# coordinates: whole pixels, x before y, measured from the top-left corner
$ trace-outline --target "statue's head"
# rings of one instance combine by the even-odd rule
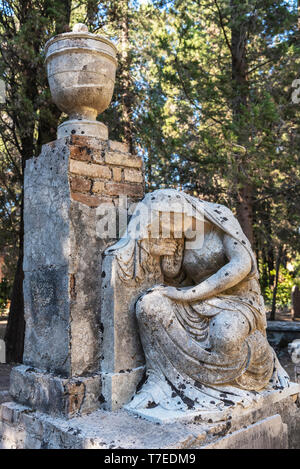
[[[138,206],[133,215],[133,221],[132,225],[137,226],[135,221],[139,216],[140,222],[138,226],[141,230],[139,234],[140,239],[149,237],[152,238],[172,238],[179,239],[186,238],[191,239],[197,234],[203,231],[204,214],[192,205],[188,196],[184,192],[180,192],[174,189],[161,189],[147,194]]]

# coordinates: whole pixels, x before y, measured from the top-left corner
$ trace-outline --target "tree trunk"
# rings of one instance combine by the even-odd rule
[[[239,189],[237,194],[238,198],[237,205],[237,217],[242,228],[247,237],[253,246],[254,239],[253,230],[253,192],[251,184],[244,183],[244,186]]]
[[[6,351],[6,359],[7,363],[21,363],[23,355],[25,327],[24,310],[23,287],[23,281],[24,277],[23,268],[23,235],[20,234],[20,241],[19,254],[15,276],[12,290],[9,317],[5,335]]]
[[[87,0],[86,3],[86,11],[87,25],[91,27],[92,29],[95,28],[97,20],[97,16],[99,4],[98,0]]]
[[[121,91],[122,121],[125,141],[129,146],[131,152],[134,153],[134,145],[133,132],[132,117],[134,97],[132,91],[132,86],[130,73],[131,59],[129,39],[129,11],[128,0],[124,0],[120,3],[122,7],[119,11],[120,16],[121,38],[120,76],[121,84],[122,88]]]
[[[247,110],[249,106],[249,94],[247,74],[248,73],[247,50],[247,30],[246,25],[241,22],[240,14],[243,9],[239,0],[231,0],[231,43],[232,65],[232,89],[233,93],[232,100],[233,124],[234,131],[237,137],[237,144],[245,149],[243,155],[239,152],[235,154],[236,166],[237,217],[244,232],[252,245],[254,240],[253,231],[253,188],[247,176],[246,168],[247,166],[246,154],[249,143],[249,131],[247,121]]]
[[[276,314],[276,303],[278,287],[279,276],[279,272],[281,263],[282,254],[283,250],[282,251],[282,246],[280,245],[276,261],[276,268],[275,281],[273,293],[272,303],[272,307],[271,311],[270,320],[275,320]]]
[[[26,161],[34,156],[36,152],[42,144],[53,139],[56,131],[56,127],[60,112],[55,109],[54,122],[56,122],[55,129],[48,123],[48,139],[47,136],[47,119],[41,111],[40,116],[40,120],[38,128],[40,133],[36,147],[34,140],[34,132],[35,126],[34,117],[28,122],[21,122],[22,128],[18,129],[20,135],[22,154],[22,189],[19,240],[19,254],[15,276],[11,296],[11,301],[8,322],[5,336],[6,350],[6,361],[9,363],[18,363],[22,362],[24,346],[25,326],[24,310],[23,287],[24,274],[23,269],[24,245],[24,174]],[[39,95],[37,83],[37,70],[34,64],[25,61],[23,65],[24,69],[24,93],[29,102],[35,103]],[[61,33],[70,21],[71,5],[71,0],[62,0],[57,18],[56,30]],[[29,36],[29,47],[33,47],[36,53],[39,54],[39,45],[37,40],[38,32],[33,31],[33,37],[34,43],[30,43],[31,39]],[[30,10],[25,7],[23,19],[24,23],[30,20]],[[29,13],[29,20],[27,15],[27,11]]]

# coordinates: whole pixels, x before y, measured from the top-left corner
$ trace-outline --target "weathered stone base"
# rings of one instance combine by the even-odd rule
[[[247,407],[243,407],[238,404],[234,406],[230,406],[222,410],[196,410],[184,411],[168,410],[164,409],[159,406],[151,408],[139,409],[131,409],[130,407],[124,406],[129,412],[138,416],[157,423],[163,424],[181,421],[186,421],[199,420],[207,422],[217,423],[221,421],[238,420],[243,416],[245,418],[249,413],[250,415],[255,411],[259,411],[264,408],[281,401],[293,395],[295,400],[300,391],[300,385],[296,383],[290,383],[290,386],[284,389],[272,389],[264,391],[260,393],[256,393],[252,395],[252,403]]]
[[[66,378],[61,378],[49,373],[42,372],[24,365],[21,365],[12,369],[10,380],[10,394],[16,402],[36,410],[47,413],[54,416],[70,418],[79,415],[90,413],[98,409],[100,405],[101,385],[101,379],[99,375],[95,375],[90,377]]]
[[[128,402],[128,396],[133,396],[136,390],[138,385],[142,379],[145,372],[145,367],[143,366],[129,370],[123,370],[123,372],[117,373],[107,373],[103,372],[101,373],[102,389],[102,395],[103,403],[101,407],[105,410],[111,410],[113,411],[119,409]]]
[[[230,448],[271,449],[300,448],[300,410],[295,401],[298,396],[289,396],[276,403],[271,403],[259,409],[254,409],[246,415],[241,413],[239,418],[216,423],[203,422],[196,419],[192,422],[180,422],[159,425],[130,414],[123,410],[112,412],[99,410],[87,416],[77,417],[70,420],[52,417],[35,411],[15,403],[5,403],[0,406],[0,448],[7,449],[82,449],[115,449],[119,448],[130,449],[183,449]]]
[[[281,416],[277,414],[262,420],[250,426],[237,431],[218,440],[204,446],[204,449],[288,449],[288,430],[287,425],[282,422]]]

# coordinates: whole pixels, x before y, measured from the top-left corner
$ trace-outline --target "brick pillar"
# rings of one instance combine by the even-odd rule
[[[90,412],[98,408],[101,394],[100,366],[101,354],[101,287],[102,253],[115,239],[105,240],[95,234],[98,220],[97,209],[103,203],[116,202],[120,195],[126,195],[134,202],[140,200],[144,193],[144,178],[141,158],[129,154],[126,144],[84,136],[73,135],[43,146],[40,156],[27,161],[25,172],[25,196],[24,213],[25,235],[24,272],[24,293],[26,325],[24,365],[14,368],[11,378],[11,393],[16,401],[42,411],[57,415],[72,416],[76,414]]]

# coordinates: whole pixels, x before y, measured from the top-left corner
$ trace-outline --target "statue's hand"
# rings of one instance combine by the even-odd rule
[[[150,243],[150,251],[153,256],[173,256],[177,248],[177,244],[176,240],[172,239],[151,238]]]

